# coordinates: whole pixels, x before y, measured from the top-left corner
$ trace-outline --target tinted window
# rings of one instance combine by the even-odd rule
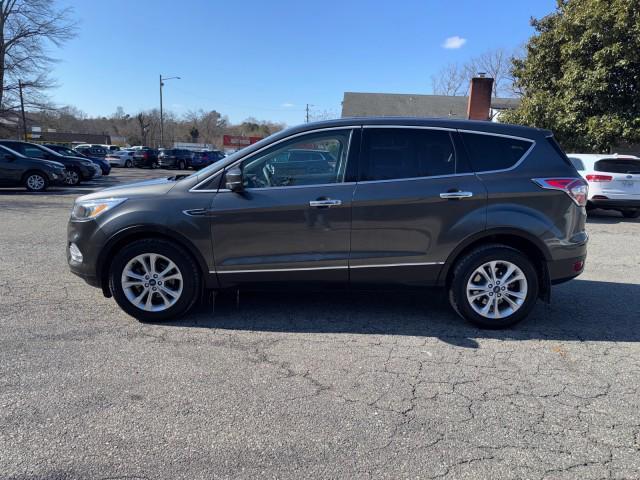
[[[29,157],[36,158],[45,158],[45,152],[36,147],[29,145],[24,145],[24,154]]]
[[[574,157],[568,157],[572,165],[579,171],[583,171],[586,169],[581,159]]]
[[[600,160],[595,163],[595,171],[612,173],[633,174],[640,174],[640,160],[630,159],[603,159],[605,160]]]
[[[532,145],[532,142],[528,141],[509,138],[492,135],[467,133],[462,133],[463,140],[470,158],[473,167],[477,172],[508,169],[514,166],[524,155]]]
[[[263,153],[243,161],[242,167],[245,187],[250,188],[260,188],[341,183],[344,179],[346,169],[347,153],[350,135],[350,130],[342,130],[304,135],[276,146]],[[331,162],[324,158],[320,152],[329,152],[336,161]]]
[[[383,180],[448,175],[455,174],[455,155],[449,132],[437,130],[389,128],[371,128],[364,131],[360,180]]]

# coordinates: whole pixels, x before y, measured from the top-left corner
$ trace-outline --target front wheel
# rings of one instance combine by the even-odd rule
[[[168,241],[157,239],[147,239],[133,242],[115,255],[110,271],[109,284],[112,293],[117,303],[125,312],[141,321],[167,321],[184,315],[196,302],[200,286],[200,272],[192,257],[180,246]]]
[[[40,192],[45,191],[48,185],[48,181],[46,176],[39,172],[30,172],[24,179],[24,183],[25,187],[28,191],[35,192]]]
[[[539,282],[535,268],[530,259],[518,250],[502,245],[488,245],[472,251],[459,260],[454,269],[449,294],[451,305],[460,316],[478,326],[484,328],[506,328],[526,318],[533,308],[538,298]]]
[[[637,209],[633,210],[624,210],[621,212],[625,218],[632,219],[634,219],[640,217],[640,209]]]
[[[181,160],[182,161],[179,161],[178,165],[178,169],[183,170],[185,169],[185,162]]]

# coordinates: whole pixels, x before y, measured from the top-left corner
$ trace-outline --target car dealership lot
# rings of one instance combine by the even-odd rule
[[[83,478],[341,477],[360,478],[639,478],[640,464],[640,221],[623,219],[616,213],[597,213],[589,219],[590,246],[586,272],[577,280],[554,288],[552,306],[539,303],[530,318],[510,331],[480,331],[453,315],[440,292],[355,294],[329,292],[306,294],[227,292],[182,321],[163,325],[141,324],[122,313],[115,303],[67,272],[65,255],[66,224],[74,197],[103,186],[181,172],[115,168],[110,175],[75,188],[54,188],[46,194],[30,194],[19,189],[0,191],[2,273],[0,277],[0,479]]]

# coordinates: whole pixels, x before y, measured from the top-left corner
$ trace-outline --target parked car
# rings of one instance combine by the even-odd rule
[[[134,151],[129,149],[120,149],[122,150],[112,151],[106,155],[106,159],[110,164],[111,166],[120,167],[124,167],[129,168],[133,167],[133,161]]]
[[[82,181],[86,181],[92,179],[100,172],[100,168],[87,159],[83,159],[76,157],[62,155],[53,151],[44,146],[23,141],[9,140],[0,140],[0,144],[28,157],[54,161],[63,164],[66,170],[65,183],[72,186],[79,185]]]
[[[585,178],[589,185],[589,193],[587,206],[588,210],[599,208],[619,211],[626,218],[640,218],[640,157],[628,155],[606,154],[573,154],[568,155],[571,161],[581,175]]]
[[[158,151],[150,147],[143,146],[141,147],[132,147],[133,153],[133,166],[140,168],[158,168]]]
[[[101,145],[79,145],[73,148],[75,151],[83,154],[88,157],[93,158],[105,158],[108,151]]]
[[[585,231],[587,186],[549,131],[489,122],[446,120],[373,118],[369,119],[344,119],[303,125],[280,132],[189,176],[179,176],[117,187],[78,198],[68,228],[67,252],[70,270],[112,297],[129,314],[143,321],[167,321],[187,312],[205,289],[272,287],[372,288],[381,286],[410,287],[440,286],[446,288],[453,308],[459,315],[481,327],[502,328],[520,321],[530,313],[539,297],[549,301],[551,285],[573,279],[584,270],[588,235]],[[290,154],[304,148],[331,152],[334,161],[309,157],[299,160]]]
[[[191,166],[191,161],[192,153],[190,150],[182,149],[160,149],[158,156],[158,166],[162,168],[175,168],[183,170]]]
[[[46,190],[49,186],[63,183],[66,175],[65,166],[57,162],[27,157],[15,151],[0,145],[0,187],[9,187],[24,186],[27,190],[35,192],[41,192]]]
[[[111,152],[116,152],[121,150],[121,147],[116,145],[108,145],[102,144],[104,145],[101,145],[107,152],[108,155]]]
[[[76,157],[89,160],[99,167],[102,175],[109,175],[111,168],[110,163],[103,158],[91,157],[62,145],[50,144],[45,144],[44,146],[62,155]]]
[[[207,150],[203,151],[192,152],[190,161],[190,165],[193,169],[198,170],[220,160],[226,156],[221,151],[215,150]]]

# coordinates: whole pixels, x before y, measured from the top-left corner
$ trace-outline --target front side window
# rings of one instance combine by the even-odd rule
[[[315,185],[339,183],[344,181],[349,143],[351,130],[344,130],[314,133],[294,138],[267,150],[242,162],[242,168],[245,188],[260,188]]]
[[[455,151],[448,131],[423,129],[399,128],[369,128],[364,130],[362,148],[362,161],[360,179],[364,181],[371,181],[452,175],[456,173]]]
[[[45,158],[45,152],[33,146],[29,145],[25,145],[24,148],[24,154],[29,157],[36,158]]]
[[[461,133],[465,145],[471,161],[472,165],[476,172],[482,172],[508,169],[514,166],[527,152],[533,144],[533,141],[522,140],[518,139],[487,134],[465,133]]]

